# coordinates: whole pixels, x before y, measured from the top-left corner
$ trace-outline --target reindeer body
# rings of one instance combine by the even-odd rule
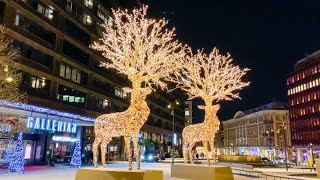
[[[94,166],[97,167],[98,146],[101,142],[101,160],[104,168],[106,165],[106,161],[105,157],[107,144],[112,140],[112,137],[117,137],[124,136],[126,148],[127,156],[128,154],[129,168],[131,171],[132,167],[132,162],[130,144],[130,140],[132,137],[134,145],[134,149],[137,165],[137,169],[140,169],[140,162],[138,148],[138,133],[143,124],[146,122],[150,112],[150,110],[145,100],[146,96],[152,91],[150,90],[146,90],[143,88],[138,88],[137,90],[133,90],[131,102],[129,107],[126,111],[102,115],[96,118],[94,130],[95,130],[95,140],[93,144]]]
[[[221,107],[218,105],[214,105],[216,106],[209,105],[211,106],[206,106],[204,107],[205,111],[205,119],[203,123],[196,124],[194,125],[190,125],[184,128],[182,133],[183,141],[183,151],[185,164],[187,160],[186,154],[186,150],[187,146],[189,150],[189,155],[191,163],[193,163],[192,154],[192,149],[196,142],[202,142],[205,150],[205,155],[208,161],[209,166],[210,164],[210,159],[211,157],[209,155],[208,144],[210,144],[211,152],[211,154],[214,154],[214,143],[215,133],[218,131],[220,123],[216,115],[217,110]]]

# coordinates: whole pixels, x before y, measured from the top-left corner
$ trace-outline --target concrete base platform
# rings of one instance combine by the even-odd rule
[[[119,169],[111,168],[113,169],[107,168],[80,168],[77,172],[75,180],[163,180],[163,171],[157,170],[137,170]]]
[[[171,166],[171,175],[172,177],[188,179],[195,180],[234,180],[231,167],[219,166],[196,165],[192,164],[174,164],[172,165]]]

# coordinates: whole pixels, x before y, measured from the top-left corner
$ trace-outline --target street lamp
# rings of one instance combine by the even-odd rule
[[[174,142],[175,140],[173,139],[177,137],[174,137],[174,133],[175,129],[174,130],[175,122],[175,117],[174,113],[175,109],[179,104],[179,101],[175,100],[176,101],[172,102],[168,105],[168,109],[171,109],[172,119],[173,124],[172,127],[172,162],[170,163],[174,164],[174,158],[175,146]]]
[[[288,171],[288,165],[287,160],[288,162],[287,153],[287,138],[286,133],[287,135],[286,126],[284,123],[283,126],[280,127],[277,131],[278,134],[283,136],[284,143],[285,157],[285,161],[286,171]]]
[[[12,83],[13,79],[11,76],[8,76],[9,69],[8,65],[4,65],[4,69],[3,69],[6,75],[6,79],[5,80],[10,83],[11,81]]]
[[[313,144],[311,143],[309,144],[310,150],[310,154],[312,158],[312,165],[314,163],[314,159],[313,150]]]
[[[234,148],[233,143],[229,144],[231,145],[232,151],[232,156],[234,152]]]

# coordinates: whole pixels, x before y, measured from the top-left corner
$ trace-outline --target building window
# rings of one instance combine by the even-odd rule
[[[190,116],[190,112],[189,111],[185,111],[185,116]]]
[[[39,91],[34,92],[32,91],[28,91],[28,93],[32,94],[36,93],[38,95],[44,95],[48,96],[49,94],[49,92],[51,81],[44,78],[35,76],[30,74],[26,72],[22,72],[22,85],[24,88],[28,88],[25,90],[32,89],[38,89],[43,91],[44,92],[43,94],[39,94]]]
[[[105,99],[101,99],[93,96],[92,101],[93,99],[93,104],[95,107],[102,108],[106,109],[111,107],[111,102]]]
[[[98,89],[101,90],[106,91],[108,91],[111,92],[109,91],[110,87],[108,84],[97,79],[93,79],[93,86]]]
[[[14,48],[16,48],[20,53],[20,54],[26,58],[33,60],[35,62],[47,67],[47,68],[52,69],[53,61],[53,57],[38,50],[21,42],[17,41],[14,41],[13,44]]]
[[[77,104],[83,106],[85,105],[86,95],[86,94],[71,88],[61,85],[59,87],[57,99],[61,100],[62,101],[74,104]]]
[[[115,94],[118,98],[119,97],[123,99],[127,99],[128,98],[128,94],[124,92],[118,88],[115,88]]]
[[[56,36],[55,34],[51,32],[46,30],[41,26],[31,21],[17,12],[16,14],[15,25],[20,28],[31,33],[36,36],[49,43],[53,45],[55,44]]]
[[[99,17],[106,23],[110,26],[113,26],[113,20],[111,16],[110,16],[108,12],[102,5],[98,4],[98,8],[97,13],[98,17]]]
[[[73,5],[72,0],[67,0],[66,9],[67,12],[72,13],[72,7]]]
[[[84,0],[84,5],[89,8],[91,9],[93,6],[93,0]]]
[[[51,20],[53,19],[53,8],[51,7],[46,7],[40,4],[38,4],[37,11],[46,17]]]
[[[101,24],[97,26],[97,30],[99,35],[102,36],[103,36],[103,32],[104,34],[106,30],[105,29],[104,25],[102,24]]]
[[[69,42],[65,40],[64,39],[63,44],[62,53],[77,61],[78,62],[82,63],[86,65],[88,65],[89,61],[89,55],[74,45]]]
[[[90,42],[90,38],[91,38],[86,32],[81,29],[76,25],[70,21],[68,20],[65,21],[65,27],[64,25],[65,31],[66,33],[70,35],[83,44],[87,46],[89,46]]]
[[[60,66],[60,76],[70,80],[74,82],[76,82],[85,85],[87,84],[87,73],[85,73],[78,69],[67,64],[63,62],[62,62]]]
[[[46,80],[45,78],[41,78],[33,76],[32,78],[31,76],[31,84],[32,88],[39,89],[41,89],[45,87],[46,85]]]
[[[83,16],[82,23],[85,25],[91,26],[92,22],[92,18],[88,15],[89,14],[83,13]]]

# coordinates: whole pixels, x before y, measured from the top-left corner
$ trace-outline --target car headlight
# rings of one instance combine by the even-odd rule
[[[145,160],[143,159],[145,158],[143,154],[141,157],[141,160]]]
[[[153,158],[152,154],[151,156],[150,154],[148,157],[148,160],[152,160]]]

